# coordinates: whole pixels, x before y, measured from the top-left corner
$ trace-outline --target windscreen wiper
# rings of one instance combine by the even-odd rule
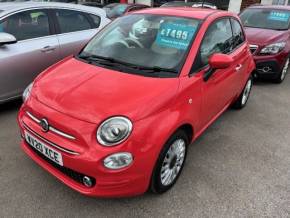
[[[97,65],[95,64],[99,65],[99,64],[103,66],[107,66],[115,68],[120,71],[124,71],[120,68],[126,64],[126,63],[121,62],[112,58],[106,57],[95,55],[78,55],[77,57],[79,58],[87,61],[87,63]]]
[[[174,69],[164,68],[156,66],[152,67],[147,67],[139,66],[138,68],[139,70],[153,72],[153,73],[166,72],[171,73],[178,74],[178,71]]]
[[[277,28],[273,30],[280,31],[286,31],[288,29],[282,28]]]
[[[102,63],[106,62],[107,63],[117,64],[126,65],[131,65],[128,63],[117,60],[113,58],[107,57],[96,55],[78,55],[79,58],[84,59],[90,61],[101,61]]]
[[[178,74],[178,71],[174,69],[171,69],[154,66],[155,67],[148,67],[131,64],[129,63],[114,59],[115,58],[106,57],[95,55],[79,55],[78,57],[89,61],[98,62],[101,64],[103,64],[113,66],[117,65],[122,66],[128,67],[132,69],[138,70],[145,71],[149,73],[153,73],[166,72],[171,73]]]

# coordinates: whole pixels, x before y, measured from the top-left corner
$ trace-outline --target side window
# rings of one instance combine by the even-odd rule
[[[91,26],[88,20],[82,12],[75,11],[71,10],[56,10],[56,15],[59,25],[61,34],[62,33],[66,33],[91,29]]]
[[[101,18],[99,16],[90,14],[87,14],[91,19],[94,25],[94,28],[98,28],[99,27],[101,22]]]
[[[48,15],[46,11],[40,10],[34,10],[32,11],[27,11],[18,13],[10,16],[0,23],[0,32],[5,32],[11,34],[16,37],[18,41],[35,38],[46,36],[50,35],[49,22]]]
[[[230,21],[229,19],[220,19],[211,25],[208,29],[204,37],[200,50],[200,62],[201,66],[200,67],[206,66],[208,64],[208,60],[211,55],[215,53],[221,53],[226,54],[231,52],[232,50],[231,39],[232,41],[232,31]]]
[[[245,41],[245,37],[240,24],[237,20],[233,19],[231,19],[231,21],[233,32],[233,48],[235,48],[244,43]]]

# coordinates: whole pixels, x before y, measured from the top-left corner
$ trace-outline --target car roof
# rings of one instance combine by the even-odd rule
[[[75,4],[66,3],[50,2],[35,2],[29,1],[31,2],[18,2],[0,3],[0,17],[10,13],[16,12],[22,10],[38,8],[56,8],[71,9],[78,10],[90,13],[97,14],[104,17],[106,16],[106,12],[102,9],[100,8],[87,6]]]
[[[253,5],[247,8],[249,8],[265,9],[271,9],[286,10],[290,10],[290,6],[278,5]]]
[[[198,19],[203,20],[210,16],[210,15],[219,13],[222,15],[234,16],[234,14],[230,12],[213,9],[203,8],[180,7],[179,7],[162,7],[158,8],[155,8],[137,11],[133,13],[136,14],[150,14],[174,16],[181,17],[185,17]]]

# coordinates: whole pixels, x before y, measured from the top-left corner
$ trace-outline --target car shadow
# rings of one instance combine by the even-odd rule
[[[254,80],[254,85],[257,86],[274,86],[281,85],[276,83],[271,79],[263,78],[259,78]],[[289,79],[286,78],[290,76],[290,69],[287,74],[288,74],[285,79],[286,80],[281,83],[281,84],[285,82],[285,81]]]
[[[257,86],[276,86],[277,84],[272,81],[268,79],[259,79],[255,81],[254,80],[254,85]]]
[[[20,108],[22,104],[22,100],[20,99],[16,99],[18,100],[14,100],[6,103],[0,104],[0,114],[8,112],[20,110],[18,109]]]

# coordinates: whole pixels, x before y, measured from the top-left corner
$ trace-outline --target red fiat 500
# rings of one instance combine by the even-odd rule
[[[21,129],[23,149],[33,160],[70,187],[86,195],[99,196],[130,196],[143,193],[149,189],[157,193],[163,193],[173,186],[178,178],[184,165],[188,146],[193,141],[230,106],[241,108],[246,105],[252,86],[252,73],[255,66],[238,17],[228,12],[205,9],[179,8],[167,8],[142,11],[117,19],[95,36],[77,56],[68,58],[51,67],[41,74],[23,93],[24,103],[19,113],[18,121]]]

